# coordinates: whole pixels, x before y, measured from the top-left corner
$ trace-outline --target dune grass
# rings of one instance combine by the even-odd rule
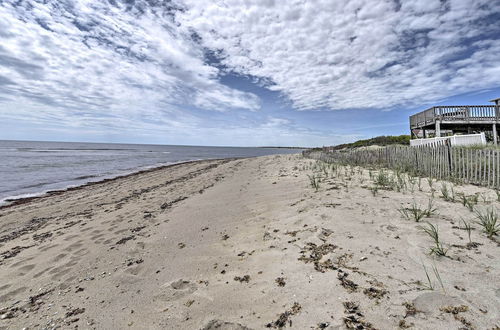
[[[484,232],[486,233],[488,238],[493,238],[493,236],[497,236],[500,231],[500,224],[498,221],[498,214],[495,208],[491,207],[482,212],[476,209],[477,223],[482,227]]]
[[[421,226],[420,228],[427,234],[431,237],[434,242],[434,246],[430,248],[430,252],[431,256],[433,254],[439,256],[446,256],[447,254],[448,249],[445,249],[444,246],[440,240],[438,226],[434,226],[434,225],[428,222],[427,227]]]
[[[308,175],[308,179],[309,177],[311,187],[315,189],[316,193],[319,190],[320,186],[321,179],[320,177],[315,175],[316,174],[311,174],[313,175]]]

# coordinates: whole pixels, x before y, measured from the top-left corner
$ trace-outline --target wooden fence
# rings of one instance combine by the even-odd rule
[[[462,147],[442,146],[433,147],[421,146],[417,147],[395,146],[384,147],[386,148],[342,151],[304,151],[303,156],[332,163],[348,164],[358,166],[379,166],[409,172],[415,175],[431,177],[438,179],[456,180],[467,183],[500,189],[500,150],[466,148]]]

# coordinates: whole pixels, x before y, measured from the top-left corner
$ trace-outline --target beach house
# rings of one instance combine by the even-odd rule
[[[471,105],[449,106],[435,106],[410,116],[410,131],[412,139],[423,138],[480,133],[484,133],[487,139],[497,144],[498,140],[497,126],[500,119],[500,97],[489,101],[495,103],[491,105]]]

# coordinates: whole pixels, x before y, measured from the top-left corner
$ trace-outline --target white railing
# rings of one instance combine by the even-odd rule
[[[410,146],[436,146],[445,145],[449,140],[450,145],[454,146],[473,145],[486,145],[486,140],[484,132],[478,134],[460,135],[456,135],[445,137],[440,137],[410,140]]]

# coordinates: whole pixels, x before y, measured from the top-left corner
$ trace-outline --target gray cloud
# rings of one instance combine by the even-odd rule
[[[231,0],[217,1],[175,0],[171,1],[135,0],[86,1],[82,0],[0,0],[0,117],[65,130],[130,132],[148,135],[185,136],[193,141],[199,136],[207,137],[205,143],[230,139],[236,143],[275,141],[275,135],[292,144],[344,142],[355,136],[336,136],[331,132],[310,130],[285,118],[249,113],[248,117],[241,117],[240,110],[257,111],[261,106],[260,96],[220,83],[220,77],[229,71],[234,78],[242,74],[259,85],[280,93],[280,101],[289,102],[297,110],[368,108],[391,108],[429,102],[461,93],[500,86],[500,26],[496,23],[500,17],[500,2],[479,0],[420,1],[398,0],[303,1]],[[200,115],[199,109],[232,112],[220,114],[205,112]]]
[[[199,106],[211,110],[225,111],[234,108],[257,110],[260,102],[256,95],[239,91],[219,83],[217,79],[218,69],[205,63],[203,49],[188,36],[178,29],[173,19],[174,4],[162,1],[101,1],[97,2],[77,1],[46,1],[42,3],[32,0],[18,1],[4,1],[0,3],[0,19],[2,31],[0,35],[0,75],[9,79],[9,94],[34,102],[59,107],[63,111],[82,108],[88,110],[120,113],[124,115],[176,104]]]
[[[295,108],[303,110],[322,108],[331,109],[366,108],[388,108],[403,105],[424,103],[460,93],[498,86],[500,82],[499,69],[500,27],[497,23],[500,15],[500,2],[485,0],[468,1],[454,0],[446,1],[432,0],[426,1],[394,0],[308,1],[283,1],[279,2],[232,0],[213,2],[186,0],[187,10],[177,17],[181,24],[197,32],[206,47],[219,52],[222,64],[230,70],[259,77],[271,82],[268,88],[281,92],[291,100]]]

